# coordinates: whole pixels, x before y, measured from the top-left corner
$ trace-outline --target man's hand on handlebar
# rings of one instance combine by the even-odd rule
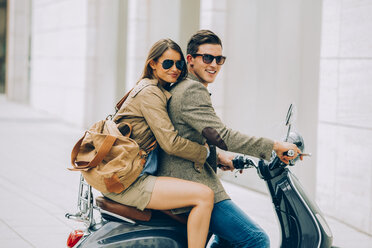
[[[274,150],[281,161],[287,164],[290,162],[288,161],[295,159],[299,154],[300,156],[301,161],[302,159],[301,152],[299,148],[294,144],[286,142],[275,141],[274,144],[273,150]],[[288,154],[286,153],[290,150],[292,150],[294,151],[294,155],[290,156],[292,154]]]

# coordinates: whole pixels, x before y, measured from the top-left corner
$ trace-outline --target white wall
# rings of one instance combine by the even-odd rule
[[[85,104],[86,78],[87,42],[87,22],[88,6],[87,1],[81,0],[56,1],[48,0],[34,0],[32,3],[32,28],[31,55],[30,102],[33,107],[49,112],[66,121],[74,122],[79,125],[83,125]]]
[[[314,196],[316,191],[318,201],[322,210],[365,232],[372,234],[372,163],[368,156],[372,146],[372,73],[372,34],[372,5],[371,1],[353,0],[324,0],[322,5],[322,0],[289,0],[285,1],[267,0],[174,0],[110,0],[68,0],[60,1],[46,0],[20,1],[16,0],[9,3],[8,66],[8,98],[27,102],[29,94],[32,107],[50,112],[61,119],[84,127],[110,113],[115,103],[137,80],[141,74],[145,58],[151,45],[160,38],[169,37],[180,43],[185,52],[188,37],[200,28],[209,28],[216,32],[222,39],[227,60],[215,83],[211,85],[212,99],[220,116],[231,127],[249,134],[280,139],[285,135],[284,119],[289,103],[294,102],[297,106],[297,130],[303,134],[308,152],[312,152],[313,156],[300,163],[294,170],[307,190]],[[257,179],[256,173],[252,170],[235,178],[231,175],[223,177],[260,191],[266,191],[263,183]],[[28,71],[28,39],[31,32],[31,55],[30,82]],[[320,36],[322,45],[320,59]],[[320,63],[320,86],[318,80]]]
[[[101,0],[88,1],[88,10],[86,32],[87,32],[85,61],[86,65],[85,76],[85,98],[84,113],[80,113],[84,116],[84,126],[89,126],[98,120],[106,118],[106,116],[115,112],[114,108],[118,97],[126,92],[116,92],[121,88],[119,84],[124,84],[124,82],[118,82],[118,79],[122,77],[120,73],[121,68],[118,67],[122,65],[119,61],[119,56],[122,56],[126,53],[118,42],[125,38],[118,36],[123,33],[118,29],[124,27],[119,21],[119,0],[105,1]],[[121,7],[126,8],[126,6]]]
[[[145,0],[129,0],[128,9],[128,40],[127,71],[126,84],[128,89],[132,88],[140,78],[142,74],[146,58],[151,46],[157,41],[163,38],[168,38],[172,39],[176,42],[179,42],[180,38],[181,14],[180,16],[181,6],[180,0],[155,0],[151,1]]]
[[[152,44],[162,38],[170,38],[184,46],[188,42],[183,40],[186,34],[190,34],[196,31],[199,25],[199,19],[188,21],[188,18],[196,16],[195,8],[200,2],[196,0],[185,2],[170,0],[130,0],[126,1],[80,0],[76,1],[68,0],[59,2],[48,0],[34,0],[32,7],[32,38],[31,57],[32,67],[30,85],[31,105],[37,108],[53,114],[66,121],[85,127],[113,112],[114,105],[137,81],[141,75],[147,53]],[[190,17],[179,13],[193,13]],[[180,30],[186,30],[185,34]]]
[[[31,105],[38,109],[44,110],[55,115],[62,120],[86,127],[98,120],[105,118],[108,114],[113,112],[118,90],[117,82],[118,78],[123,79],[117,69],[117,65],[123,65],[122,61],[118,60],[118,55],[124,55],[118,44],[119,38],[118,33],[119,23],[119,0],[109,1],[68,0],[62,1],[34,0],[32,6],[31,74],[30,85]]]
[[[252,1],[237,0],[229,1],[225,8],[226,13],[217,8],[215,18],[224,20],[224,53],[228,58],[222,70],[223,76],[222,82],[215,81],[223,86],[216,86],[220,96],[213,98],[217,106],[222,102],[222,108],[220,112],[224,121],[231,127],[249,135],[262,136],[282,140],[285,134],[284,120],[289,103],[295,103],[297,107],[297,118],[296,122],[297,130],[301,132],[304,137],[307,151],[315,153],[314,157],[303,162],[293,169],[311,195],[315,197],[316,156],[317,110],[318,88],[319,46],[321,6],[320,1],[312,1],[310,5],[305,1]],[[258,179],[256,172],[252,170],[235,178],[231,175],[224,178],[261,191],[266,192],[265,184]]]
[[[372,161],[370,157],[372,146],[372,50],[372,37],[371,33],[372,27],[372,1],[330,0],[325,0],[323,4],[322,39],[320,81],[318,167],[318,184],[317,199],[323,211],[363,231],[372,235]]]

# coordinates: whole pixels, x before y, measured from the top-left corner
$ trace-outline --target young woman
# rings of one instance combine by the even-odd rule
[[[154,44],[150,50],[145,65],[142,77],[114,118],[115,123],[125,122],[132,125],[132,132],[131,137],[145,150],[153,146],[154,141],[167,153],[178,156],[198,164],[204,164],[208,151],[207,147],[178,136],[169,118],[167,111],[167,102],[171,95],[165,88],[171,84],[183,80],[187,74],[186,62],[179,46],[173,41],[169,39],[162,39]],[[158,147],[149,152],[142,174],[131,186],[119,194],[111,193],[104,195],[113,200],[126,205],[134,206],[141,210],[145,208],[161,210],[166,210],[184,207],[192,207],[187,223],[188,241],[188,247],[205,247],[209,226],[211,212],[213,208],[214,198],[213,191],[205,185],[180,179],[168,177],[156,177]]]

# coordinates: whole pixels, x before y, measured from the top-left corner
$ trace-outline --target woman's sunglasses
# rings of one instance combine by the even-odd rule
[[[194,54],[191,56],[195,57],[198,56],[202,56],[202,58],[203,62],[207,64],[211,64],[212,63],[214,59],[216,59],[216,63],[219,65],[223,65],[226,59],[226,57],[224,56],[215,56],[208,54]]]
[[[175,64],[177,69],[180,70],[182,70],[184,68],[185,64],[186,63],[182,60],[175,61],[173,60],[167,59],[165,60],[161,63],[164,70],[165,68],[165,70],[169,69]]]

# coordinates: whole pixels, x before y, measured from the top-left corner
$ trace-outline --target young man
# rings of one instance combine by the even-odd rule
[[[275,141],[264,138],[258,138],[242,134],[227,127],[216,114],[212,105],[208,88],[208,84],[213,83],[226,58],[222,54],[222,44],[218,36],[208,30],[200,30],[188,41],[187,56],[189,75],[187,79],[174,85],[170,91],[172,96],[168,104],[168,113],[175,127],[181,136],[201,144],[207,142],[224,150],[241,153],[269,160],[274,149],[281,160],[287,163],[291,159],[295,158],[300,151],[295,145],[289,143]],[[215,236],[211,247],[270,247],[269,239],[263,230],[255,223],[237,206],[230,199],[213,169],[208,163],[201,165],[162,152],[160,156],[158,175],[175,177],[202,183],[208,186],[215,192],[215,203],[210,222],[210,230]],[[225,155],[219,154],[219,162],[225,165],[225,169],[234,169],[230,159]],[[292,148],[297,153],[292,157],[287,157],[282,154]],[[177,209],[173,213],[183,213],[186,209]]]

